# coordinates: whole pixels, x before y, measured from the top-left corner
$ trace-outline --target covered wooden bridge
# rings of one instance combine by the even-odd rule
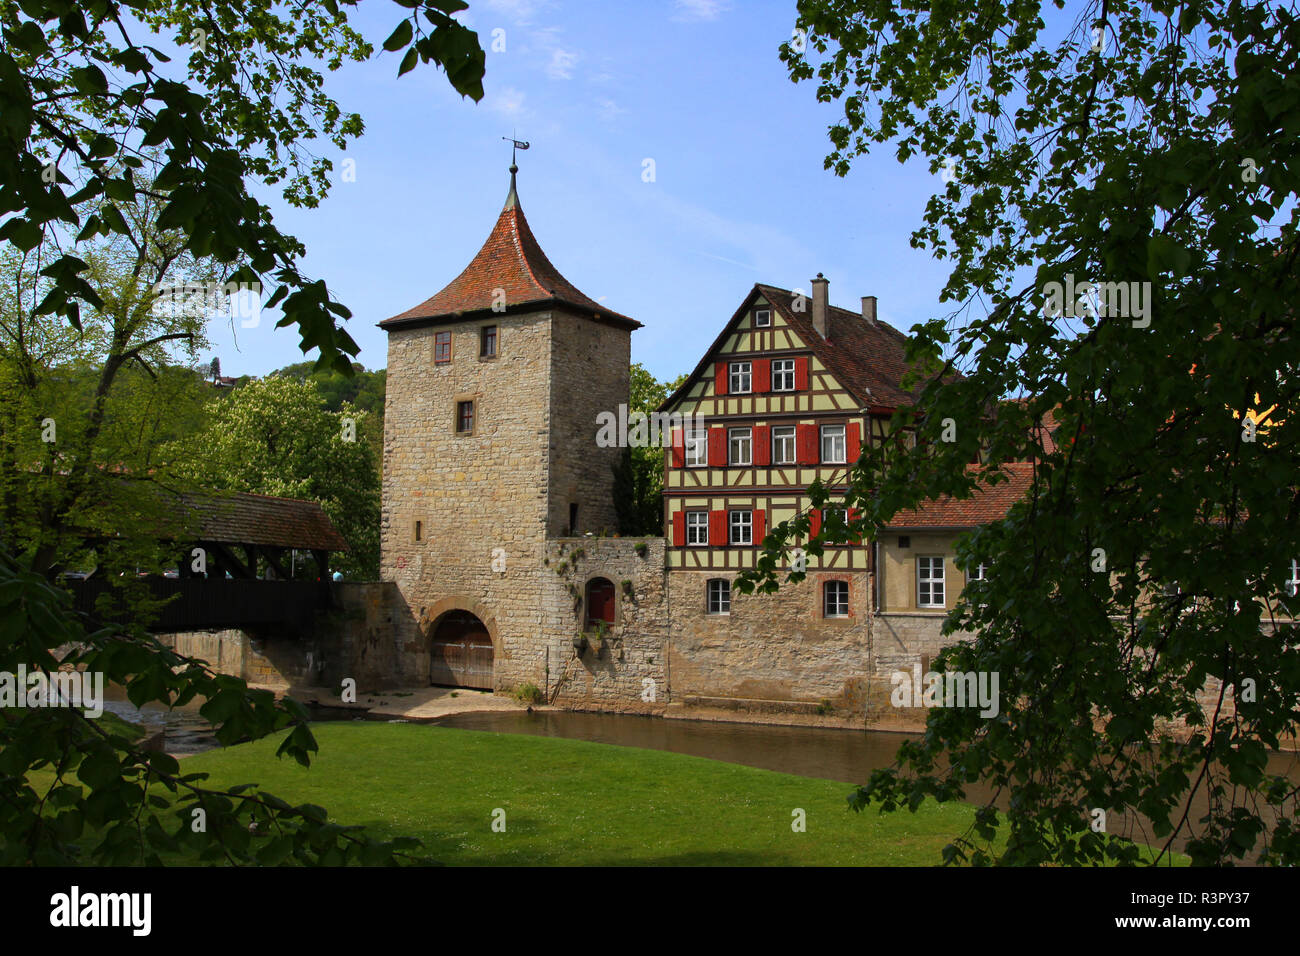
[[[266,625],[309,627],[317,610],[330,606],[330,554],[350,549],[317,502],[245,493],[180,493],[161,490],[170,519],[186,531],[159,536],[177,549],[177,572],[163,576],[150,575],[141,580],[155,600],[167,600],[149,629],[160,632]],[[94,574],[68,582],[78,609],[97,619],[121,619],[126,613],[104,612],[96,605],[102,595],[118,591],[109,580]]]

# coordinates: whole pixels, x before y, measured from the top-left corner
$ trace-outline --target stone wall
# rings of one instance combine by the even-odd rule
[[[599,448],[596,443],[598,413],[618,413],[619,405],[629,402],[630,332],[556,309],[552,314],[550,401],[550,452],[548,533],[552,537],[619,530],[613,492],[613,469],[623,452],[619,447]],[[577,526],[569,527],[570,504],[577,504]]]
[[[870,577],[867,573],[812,573],[799,585],[784,585],[776,595],[741,595],[733,589],[730,615],[710,615],[706,608],[706,582],[719,574],[711,572],[673,571],[667,576],[670,619],[669,677],[674,705],[684,708],[723,708],[739,710],[836,713],[841,716],[863,715],[865,686],[871,672]],[[821,582],[831,579],[850,581],[850,618],[829,620],[822,616]]]
[[[665,543],[663,538],[607,538],[585,537],[550,541],[547,566],[562,588],[567,611],[577,609],[569,637],[584,635],[587,645],[580,653],[570,639],[568,648],[561,646],[552,662],[548,699],[568,708],[621,712],[662,713],[669,699],[667,664],[668,606],[665,590]],[[612,581],[616,590],[616,621],[604,639],[597,642],[595,629],[585,626],[585,597],[587,584],[597,577]]]

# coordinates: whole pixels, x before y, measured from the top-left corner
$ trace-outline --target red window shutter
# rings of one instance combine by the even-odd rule
[[[765,511],[761,510],[754,510],[752,513],[752,539],[755,546],[760,546],[766,534],[765,523]]]
[[[859,422],[852,422],[847,425],[846,432],[847,460],[849,464],[855,464],[859,459],[861,452],[861,427]]]
[[[765,393],[771,391],[771,364],[770,359],[755,359],[752,364],[752,390],[756,393]]]
[[[796,438],[798,463],[805,465],[814,465],[819,463],[818,428],[813,424],[798,424]]]
[[[848,509],[848,520],[851,525],[856,520],[860,513],[858,509]],[[855,544],[862,544],[862,535],[851,535],[850,540]]]
[[[711,427],[708,431],[708,462],[710,467],[722,467],[727,465],[727,451],[726,430],[721,427]]]
[[[728,363],[721,361],[715,363],[715,395],[726,395],[728,391],[728,374],[729,368]]]
[[[814,509],[810,511],[811,526],[810,529],[810,537],[814,537],[820,532],[822,521],[822,512],[818,509]]]
[[[684,467],[684,437],[682,429],[673,429],[671,436],[671,446],[672,450],[671,461],[671,467],[678,468]]]
[[[673,546],[678,547],[685,547],[685,523],[684,512],[679,511],[672,514],[672,534]]]
[[[727,511],[723,510],[715,510],[710,512],[709,521],[709,546],[718,547],[728,545]]]
[[[795,387],[796,391],[806,391],[808,388],[809,377],[808,372],[808,357],[799,357],[795,359]]]
[[[770,426],[754,426],[752,434],[752,460],[756,466],[766,466],[770,465],[771,442],[770,437]]]

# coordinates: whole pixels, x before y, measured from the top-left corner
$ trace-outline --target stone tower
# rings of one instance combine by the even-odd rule
[[[543,253],[521,209],[512,164],[508,198],[486,242],[459,276],[424,302],[379,324],[388,334],[388,369],[385,417],[381,577],[396,584],[399,594],[393,625],[400,676],[404,681],[509,689],[527,681],[542,687],[549,668],[574,655],[575,597],[585,583],[558,576],[551,542],[568,536],[617,531],[611,475],[621,449],[596,447],[597,415],[629,401],[630,333],[641,324],[593,301],[564,278]]]

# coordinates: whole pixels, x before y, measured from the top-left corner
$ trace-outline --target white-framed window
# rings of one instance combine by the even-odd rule
[[[771,323],[771,313],[770,309],[764,308],[754,310],[754,321],[755,327],[760,328],[770,327]]]
[[[773,426],[772,431],[772,455],[771,460],[773,465],[790,465],[796,463],[796,426]]]
[[[847,463],[846,436],[846,430],[844,425],[823,425],[820,430],[821,440],[821,462],[825,464]]]
[[[944,557],[917,557],[917,607],[946,607],[944,584]]]
[[[692,426],[685,429],[684,445],[685,453],[685,463],[687,467],[703,467],[707,465],[707,428],[702,426]]]
[[[728,390],[729,394],[751,393],[751,379],[752,363],[748,361],[729,363],[729,381]]]
[[[747,510],[734,510],[729,512],[729,542],[733,545],[752,545],[752,512]]]
[[[774,392],[795,390],[795,359],[774,359],[771,364],[771,387]]]
[[[1294,559],[1290,562],[1289,577],[1286,583],[1286,592],[1289,597],[1296,597],[1300,590],[1300,560]]]
[[[686,516],[686,545],[691,546],[708,546],[708,513],[704,511],[687,511]]]
[[[729,442],[729,448],[728,463],[732,465],[752,465],[752,429],[747,428],[733,428],[728,430]]]
[[[844,618],[849,616],[849,586],[847,581],[826,581],[823,586],[823,616],[827,618]]]
[[[707,601],[706,608],[708,614],[729,614],[730,609],[731,589],[730,581],[723,579],[711,579],[706,584]]]
[[[980,563],[970,570],[968,574],[968,580],[972,581],[981,580],[987,580],[987,567],[984,563]]]

